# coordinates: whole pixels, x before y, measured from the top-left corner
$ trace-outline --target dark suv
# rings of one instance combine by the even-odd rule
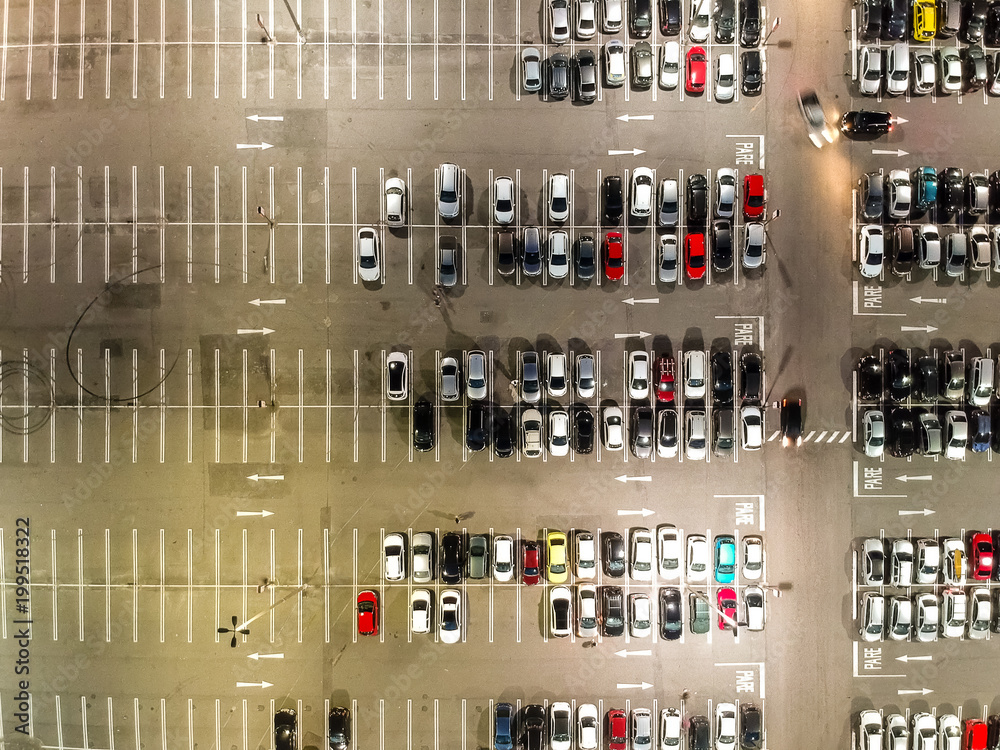
[[[603,636],[620,636],[624,634],[624,613],[622,588],[615,586],[601,586],[602,598],[601,620],[602,628]]]
[[[906,350],[896,349],[889,351],[887,358],[887,378],[890,401],[903,402],[910,394],[913,383],[910,360]]]
[[[683,629],[683,621],[681,609],[681,594],[679,589],[674,587],[662,587],[659,591],[659,617],[661,632],[661,637],[667,640],[676,640],[681,637]]]
[[[623,196],[622,177],[618,175],[612,175],[604,178],[603,183],[603,204],[604,218],[606,222],[612,225],[617,225],[620,221],[622,217],[623,207]]]
[[[754,703],[744,702],[740,704],[740,725],[741,729],[740,744],[741,750],[757,750],[761,747],[762,729],[762,718],[760,709]]]
[[[442,541],[441,568],[441,579],[443,583],[453,585],[461,582],[463,565],[463,539],[458,533],[450,532],[444,535]]]
[[[545,710],[543,706],[536,704],[529,704],[523,708],[521,723],[522,731],[522,746],[527,750],[543,750],[544,744]]]
[[[740,0],[740,44],[744,47],[752,48],[758,46],[760,39],[761,25],[760,0]]]
[[[735,27],[736,23],[735,6],[735,0],[716,0],[715,7],[714,30],[715,28],[715,42],[723,44],[729,44],[733,42],[735,38]]]
[[[957,214],[962,212],[963,202],[963,177],[962,170],[954,167],[948,167],[940,172],[938,197],[940,210],[948,214]]]
[[[689,176],[687,182],[687,210],[688,220],[690,224],[704,225],[707,217],[708,207],[708,184],[706,176],[698,173]]]
[[[742,400],[746,402],[755,402],[760,400],[762,396],[762,366],[760,356],[754,352],[744,352],[740,358],[740,395]]]
[[[646,38],[651,34],[653,22],[652,17],[652,0],[629,0],[629,23],[631,34],[638,38]]]
[[[659,12],[661,32],[665,35],[670,36],[675,36],[679,34],[681,26],[681,17],[682,9],[680,0],[659,0]]]
[[[422,452],[431,451],[434,446],[434,413],[432,404],[422,396],[413,406],[413,444],[415,449]]]
[[[594,426],[595,422],[594,417],[589,408],[582,404],[578,404],[574,411],[575,422],[574,437],[574,449],[577,454],[589,454],[592,452],[594,443]]]

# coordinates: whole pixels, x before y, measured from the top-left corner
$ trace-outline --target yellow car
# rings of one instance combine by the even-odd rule
[[[915,41],[924,42],[934,39],[937,25],[935,0],[913,0],[913,37]]]
[[[550,531],[547,536],[546,561],[547,576],[549,581],[556,584],[568,582],[567,550],[567,537],[565,533],[560,531]]]

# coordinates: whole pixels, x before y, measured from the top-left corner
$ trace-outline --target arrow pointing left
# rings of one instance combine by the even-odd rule
[[[273,684],[265,681],[252,683],[250,682],[237,682],[235,686],[239,688],[244,687],[248,687],[252,688],[254,687],[265,688],[273,686]]]
[[[904,656],[896,657],[896,661],[900,661],[905,663],[909,661],[932,661],[932,655],[911,656],[903,655]]]
[[[281,116],[270,116],[252,115],[245,118],[254,122],[263,121],[275,121],[282,122],[284,118]]]
[[[286,299],[282,299],[262,300],[258,298],[253,300],[248,303],[258,307],[262,305],[286,305]]]
[[[257,482],[260,480],[267,480],[280,481],[284,479],[284,474],[269,475],[265,475],[253,474],[246,478],[252,481]]]
[[[639,683],[617,683],[617,689],[640,689],[645,690],[653,687],[653,685],[645,682]]]
[[[654,120],[654,115],[630,115],[626,114],[617,117],[616,120],[627,122],[635,120],[645,120],[650,121]]]
[[[896,477],[897,480],[905,483],[911,481],[932,481],[932,475],[918,475],[910,476],[905,474],[900,476]]]
[[[274,332],[274,329],[265,327],[260,329],[237,329],[237,335],[258,334],[267,335]]]
[[[626,475],[621,475],[614,478],[617,481],[624,483],[631,481],[648,482],[652,481],[652,476],[642,476],[630,477]]]
[[[249,517],[253,516],[268,517],[274,515],[272,511],[262,510],[260,511],[237,511],[236,513],[237,517]]]
[[[614,652],[616,655],[626,659],[629,656],[651,656],[653,651],[649,650],[638,650],[630,651],[626,649]]]
[[[283,659],[284,655],[283,653],[265,654],[261,654],[256,652],[247,656],[247,657],[255,660],[264,659]]]
[[[633,306],[636,304],[658,304],[660,300],[657,298],[648,298],[642,299],[628,298],[622,301],[628,305]]]
[[[925,303],[946,304],[948,299],[944,298],[923,298],[919,296],[910,299],[910,301],[919,304]]]

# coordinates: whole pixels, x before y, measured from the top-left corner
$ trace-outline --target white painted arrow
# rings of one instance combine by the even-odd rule
[[[901,326],[900,330],[903,332],[924,332],[929,333],[938,330],[937,328],[929,325],[924,326]]]
[[[258,334],[267,335],[274,332],[274,329],[265,327],[260,329],[237,329],[237,335]]]
[[[266,659],[284,659],[284,653],[265,654],[261,654],[256,652],[247,656],[253,660]]]
[[[893,118],[896,123],[900,124],[908,122],[908,120],[904,118],[898,116]]]
[[[634,120],[646,120],[650,121],[654,120],[654,115],[630,115],[626,114],[617,117],[616,119],[620,121],[628,122]]]
[[[273,147],[273,145],[265,142],[258,144],[244,144],[240,143],[236,145],[238,150],[247,149],[254,149],[265,150],[269,149]]]
[[[252,115],[245,118],[254,122],[263,121],[275,121],[282,122],[284,118],[281,116],[270,116]]]
[[[642,510],[627,510],[619,509],[617,513],[619,516],[640,515],[646,517],[653,514],[655,511],[645,508],[640,509]]]
[[[640,330],[638,334],[626,333],[615,333],[615,339],[622,339],[629,338],[637,335],[640,339],[648,337],[651,335],[649,332],[645,332]]]
[[[636,156],[645,153],[645,151],[635,148],[629,150],[609,150],[608,153],[609,156],[620,155],[631,155]]]
[[[254,474],[247,477],[250,480],[256,482],[260,480],[270,480],[279,481],[284,479],[284,474],[268,475],[264,475]]]
[[[919,304],[926,303],[947,304],[947,298],[923,298],[919,296],[910,299],[910,301]]]
[[[260,511],[237,511],[236,513],[237,517],[248,517],[253,516],[268,517],[274,515],[272,511],[262,510]]]
[[[244,687],[254,687],[265,688],[273,686],[273,684],[265,681],[252,683],[250,682],[237,682],[235,686],[239,688]]]
[[[901,689],[897,690],[897,695],[906,695],[915,694],[926,695],[935,691],[927,688],[923,688],[921,689]]]
[[[899,510],[897,514],[901,516],[912,515],[920,515],[927,516],[935,513],[935,511],[925,508],[921,510]]]
[[[919,475],[909,476],[904,474],[904,475],[896,477],[897,480],[905,483],[909,481],[932,481],[932,475]]]
[[[912,656],[903,655],[905,656],[896,657],[896,661],[900,661],[905,663],[909,661],[932,661],[932,655]]]
[[[629,656],[651,656],[653,651],[649,650],[635,650],[631,651],[624,649],[619,651],[615,652],[616,655],[625,658]]]
[[[642,476],[630,477],[626,475],[623,475],[613,478],[617,481],[624,483],[630,481],[651,482],[652,478],[651,476]],[[642,511],[633,511],[637,513]]]
[[[900,157],[909,154],[904,150],[900,149],[894,150],[872,149],[872,154],[894,155]]]
[[[250,301],[249,304],[253,305],[258,307],[262,305],[285,305],[287,300],[283,299],[262,300],[258,298]]]
[[[636,304],[657,304],[660,302],[659,298],[648,298],[642,299],[628,298],[622,301],[628,305],[634,306]]]
[[[654,685],[644,682],[639,683],[617,683],[618,689],[635,689],[640,688],[644,690],[651,688]]]

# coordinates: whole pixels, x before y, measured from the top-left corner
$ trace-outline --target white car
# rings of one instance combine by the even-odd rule
[[[905,219],[909,216],[911,201],[911,186],[908,174],[905,170],[890,170],[887,181],[888,215],[893,218]]]
[[[541,456],[542,446],[542,417],[539,411],[535,409],[526,409],[522,412],[521,419],[521,427],[522,447],[523,455],[527,458],[533,458]]]
[[[908,597],[898,596],[887,597],[889,610],[887,634],[891,640],[906,640],[911,634],[913,609],[912,602]]]
[[[466,391],[469,398],[473,400],[482,400],[486,398],[487,394],[486,369],[486,356],[485,352],[479,350],[469,351],[466,378]]]
[[[432,621],[432,596],[430,591],[425,589],[414,589],[411,596],[411,629],[414,634],[425,634],[430,632]]]
[[[665,43],[661,49],[659,76],[659,83],[660,87],[666,90],[672,90],[676,88],[679,82],[680,60],[680,47],[678,42],[674,41],[670,41]]]
[[[649,357],[646,351],[631,351],[628,358],[629,366],[628,372],[629,378],[628,384],[629,394],[632,399],[648,399],[649,387]]]
[[[441,372],[441,379],[440,396],[442,401],[457,401],[461,393],[461,384],[460,371],[457,359],[453,357],[446,357],[441,360],[440,366]]]
[[[686,440],[685,457],[689,460],[705,460],[707,452],[707,420],[705,411],[696,410],[687,412],[686,419]]]
[[[720,168],[716,174],[716,201],[715,212],[717,217],[729,220],[733,217],[737,194],[736,177],[735,169],[727,168]]]
[[[924,538],[916,540],[915,583],[919,585],[933,584],[937,582],[941,561],[941,549],[937,540],[932,538]]]
[[[945,457],[952,460],[964,460],[968,439],[968,418],[964,412],[957,410],[949,410],[945,416]]]
[[[358,274],[361,279],[369,282],[378,281],[380,277],[380,259],[378,235],[372,227],[363,227],[358,230],[357,240],[358,256]]]
[[[569,416],[567,412],[563,410],[556,410],[549,413],[548,435],[549,443],[549,451],[552,456],[564,456],[568,454],[569,450]]]
[[[759,586],[755,585],[750,585],[745,588],[743,592],[743,599],[745,610],[745,616],[748,630],[753,631],[763,631],[765,622],[765,598],[763,589]]]
[[[955,714],[945,714],[938,717],[938,731],[940,750],[960,750],[961,730],[959,720]]]
[[[706,580],[709,563],[709,553],[707,541],[704,535],[696,534],[689,534],[687,538],[687,582],[702,582]]]
[[[541,62],[539,50],[533,47],[529,47],[522,50],[521,55],[523,76],[522,81],[522,86],[526,92],[538,92],[541,88]]]
[[[594,535],[589,531],[577,529],[574,533],[575,550],[574,555],[576,577],[581,579],[590,580],[596,578],[596,545]]]
[[[677,456],[678,448],[678,441],[679,421],[676,409],[658,409],[657,418],[656,446],[658,458],[673,458]]]
[[[605,74],[605,82],[607,86],[614,87],[619,87],[623,85],[626,79],[625,66],[625,48],[622,42],[616,39],[611,39],[605,43],[604,52]]]
[[[579,39],[586,40],[594,37],[596,33],[597,0],[577,0],[576,7],[576,34]]]
[[[568,41],[570,36],[569,25],[569,7],[568,0],[549,0],[550,41],[554,44],[562,44]]]
[[[630,732],[631,742],[631,750],[651,750],[653,733],[651,713],[649,709],[641,708],[635,708],[631,710]]]
[[[931,713],[921,712],[915,714],[912,719],[912,746],[913,750],[937,750],[936,745],[937,734],[935,718]]]
[[[584,399],[588,399],[594,396],[596,391],[595,366],[595,361],[593,355],[587,354],[581,354],[576,356],[576,388],[578,396]]]
[[[631,545],[631,551],[630,574],[633,580],[644,581],[650,581],[652,575],[653,537],[647,528],[637,528],[630,533]]]
[[[689,29],[689,36],[691,41],[698,43],[707,42],[709,35],[709,28],[711,8],[710,0],[691,0],[691,11]]]
[[[561,223],[566,221],[569,216],[569,201],[568,197],[569,189],[569,180],[568,175],[561,173],[557,173],[550,176],[549,181],[549,192],[548,213],[550,221]]]
[[[869,457],[878,458],[884,454],[886,431],[883,411],[877,409],[870,409],[865,412],[862,423],[862,435],[864,454]]]
[[[461,595],[457,589],[446,589],[441,591],[439,599],[439,638],[444,643],[453,644],[461,640],[462,628]]]
[[[941,605],[942,612],[941,621],[941,636],[945,638],[960,638],[964,632],[967,618],[966,609],[966,598],[964,592],[960,589],[947,588],[943,591]]]
[[[890,585],[896,587],[907,587],[912,585],[913,573],[913,543],[907,539],[897,539],[892,542],[890,557]]]
[[[675,526],[671,524],[663,524],[657,527],[658,567],[658,573],[661,578],[668,580],[673,580],[678,578],[680,574],[681,543]]]
[[[557,230],[550,233],[549,240],[548,274],[550,278],[557,279],[565,278],[568,274],[569,262],[569,236],[565,231]]]
[[[577,588],[577,632],[580,637],[587,638],[596,637],[598,633],[597,594],[596,586],[592,584],[580,584]]]
[[[402,535],[398,533],[390,533],[385,536],[383,541],[384,563],[384,576],[386,581],[397,581],[406,578],[406,550],[405,541]]]
[[[866,278],[874,278],[881,275],[884,261],[883,234],[882,227],[875,225],[864,225],[861,230],[861,239],[859,255],[860,271],[862,276]]]
[[[407,356],[400,352],[392,352],[387,355],[386,364],[387,396],[390,400],[398,401],[406,399],[408,394],[408,363]]]
[[[572,742],[572,733],[573,726],[571,706],[566,702],[557,701],[549,705],[549,732],[550,750],[570,750]]]
[[[703,350],[689,350],[684,352],[684,396],[686,400],[704,399],[706,392],[706,357]]]
[[[633,637],[648,637],[652,631],[650,602],[647,594],[641,593],[633,593],[628,595],[629,610],[630,635]]]
[[[512,538],[507,535],[498,535],[494,537],[493,550],[493,573],[495,580],[503,582],[512,580],[515,568],[514,555],[514,543]]]
[[[388,227],[400,227],[405,226],[407,214],[406,185],[402,179],[395,177],[386,179],[384,193],[385,201],[386,223]]]
[[[577,707],[577,741],[579,750],[597,750],[600,728],[597,707],[593,704],[582,704]]]
[[[883,741],[882,720],[880,713],[874,710],[865,710],[860,713],[859,719],[858,742],[858,750],[881,750]]]
[[[761,578],[763,572],[764,556],[764,547],[762,537],[753,535],[743,537],[743,563],[741,567],[742,573],[744,578],[750,580],[757,580]]]
[[[549,397],[557,397],[565,395],[568,391],[567,368],[567,359],[565,354],[559,353],[549,353],[546,358],[546,385]]]
[[[886,55],[886,93],[893,96],[905,94],[909,86],[909,75],[910,59],[909,44],[905,42],[897,42],[890,47]]]
[[[632,216],[641,218],[650,216],[652,210],[654,185],[652,169],[644,167],[638,167],[633,170],[631,184],[631,204],[630,211]]]
[[[730,703],[719,703],[716,707],[715,739],[716,745],[716,750],[735,750],[736,744],[736,708],[734,704]]]
[[[740,410],[740,437],[742,450],[755,451],[761,448],[763,441],[763,429],[762,412],[760,408],[755,406],[743,406]]]
[[[661,283],[675,283],[677,280],[678,270],[678,244],[676,235],[672,234],[665,234],[660,237],[660,250],[659,255],[658,278]]]
[[[550,589],[550,634],[555,637],[565,637],[570,635],[572,627],[572,596],[568,587],[562,586],[555,586]]]
[[[509,177],[505,176],[495,177],[494,186],[494,217],[497,223],[503,225],[507,225],[513,223],[515,216],[515,205],[516,205],[513,180]]]
[[[916,623],[914,629],[914,636],[918,642],[932,642],[937,641],[939,625],[939,609],[937,597],[931,593],[921,593],[916,596]]]
[[[986,638],[992,619],[992,603],[988,588],[977,587],[971,590],[969,598],[969,611],[967,637],[974,640],[981,640]]]
[[[620,408],[615,406],[603,407],[602,416],[602,438],[605,449],[610,450],[622,450],[623,446],[623,429],[622,412]]]
[[[680,712],[674,707],[662,709],[660,713],[659,750],[675,750],[680,747],[682,727],[682,718]]]
[[[764,263],[766,252],[765,248],[766,236],[763,222],[750,222],[745,225],[743,251],[741,257],[742,266],[746,269],[757,269]]]
[[[715,97],[717,102],[728,102],[733,100],[735,93],[735,69],[734,56],[729,53],[723,53],[719,57],[716,63],[715,90]]]
[[[624,16],[623,11],[623,0],[603,0],[604,11],[603,18],[603,31],[607,33],[614,33],[621,30]]]
[[[879,92],[882,76],[882,59],[880,49],[874,46],[866,46],[861,48],[858,75],[859,90],[862,95],[873,96]]]
[[[413,535],[412,546],[412,575],[415,583],[426,583],[434,579],[433,560],[433,555],[435,543],[433,536],[426,532],[418,532]]]

